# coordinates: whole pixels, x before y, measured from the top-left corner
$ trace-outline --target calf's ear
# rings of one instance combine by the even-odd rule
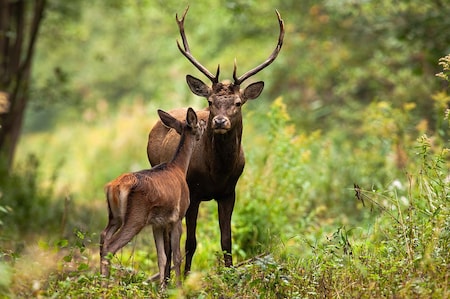
[[[181,134],[182,132],[182,127],[181,122],[176,119],[166,112],[162,110],[158,109],[158,114],[163,124],[167,127],[172,128],[176,130],[178,134]]]
[[[197,115],[193,109],[189,107],[187,112],[186,119],[187,125],[191,127],[196,127],[198,123]]]

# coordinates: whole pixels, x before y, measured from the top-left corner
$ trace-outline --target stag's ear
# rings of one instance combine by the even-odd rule
[[[187,83],[192,92],[196,95],[208,98],[210,96],[211,92],[211,88],[199,79],[196,78],[190,75],[187,75],[186,78]]]
[[[158,114],[163,124],[167,127],[172,128],[176,130],[178,134],[181,134],[182,132],[182,127],[181,122],[176,119],[166,112],[159,109],[158,110]]]
[[[261,93],[264,87],[264,82],[262,81],[257,82],[253,83],[246,87],[242,93],[243,98],[245,101],[248,100],[252,100],[257,98]]]
[[[196,127],[198,125],[198,121],[197,116],[195,112],[192,108],[189,107],[187,112],[186,119],[187,125],[191,127]]]

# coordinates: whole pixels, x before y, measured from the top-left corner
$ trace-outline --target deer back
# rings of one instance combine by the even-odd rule
[[[187,174],[187,181],[193,194],[197,194],[202,197],[208,198],[212,198],[216,195],[234,191],[234,186],[243,170],[245,162],[243,151],[241,147],[240,139],[242,132],[242,128],[239,129],[240,133],[232,132],[229,137],[228,134],[214,134],[210,126],[210,122],[207,122],[207,127],[206,131],[194,148],[191,158]],[[170,160],[174,153],[180,137],[177,133],[164,127],[164,126],[159,120],[150,132],[147,152],[150,163],[154,165]],[[196,113],[199,118],[207,121],[211,120],[210,112],[206,110],[201,110]],[[185,114],[185,109],[181,108],[169,112],[174,116],[178,115],[180,120],[184,118],[180,116]]]
[[[126,217],[136,219],[143,216],[147,217],[144,221],[148,224],[161,226],[179,220],[185,213],[189,205],[189,191],[182,169],[174,168],[167,172],[169,166],[165,163],[149,170],[144,170],[132,173],[127,173],[120,176],[106,185],[106,191],[108,204],[110,209],[113,214],[119,216],[121,220]]]
[[[175,153],[181,137],[174,129],[166,126],[159,119],[151,130],[149,134],[147,149],[147,153],[150,164],[154,166],[171,160]],[[186,121],[186,116],[187,108],[180,108],[169,111],[169,114],[173,117],[182,122]],[[202,119],[206,123],[208,119],[208,115],[207,111],[196,111],[199,123]],[[201,139],[194,148],[198,148],[198,144],[202,142]]]
[[[167,162],[173,157],[180,140],[180,135],[174,130],[163,125],[159,119],[151,130],[149,134],[147,149],[148,158],[152,166]],[[207,134],[205,132],[199,142],[195,145],[191,160],[189,167],[195,167],[202,160],[202,156],[204,140],[203,140]],[[180,108],[169,111],[169,113],[180,121],[185,121],[186,112],[186,108]],[[204,110],[196,111],[199,121],[202,120],[207,123],[209,116],[209,111]]]
[[[162,221],[157,219],[170,219],[171,222],[179,219],[173,219],[173,217],[183,216],[189,204],[189,192],[186,180],[186,174],[193,149],[194,144],[199,141],[205,129],[205,123],[199,119],[193,109],[190,108],[185,111],[185,120],[181,121],[164,111],[158,110],[161,122],[160,125],[177,134],[177,142],[174,146],[170,158],[153,168],[124,174],[107,184],[106,191],[111,212],[116,215],[121,215],[121,219],[125,218],[125,211],[130,211],[130,206],[137,206],[137,214],[146,209],[150,221],[157,220],[149,224],[157,224]]]

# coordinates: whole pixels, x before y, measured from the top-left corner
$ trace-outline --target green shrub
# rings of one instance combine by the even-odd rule
[[[1,222],[0,228],[2,235],[12,237],[18,233],[20,237],[27,233],[34,232],[38,229],[45,231],[57,232],[60,227],[64,209],[63,201],[53,201],[52,179],[47,186],[42,186],[39,181],[39,175],[40,167],[38,158],[31,154],[24,162],[20,164],[10,173],[1,174],[0,190]]]

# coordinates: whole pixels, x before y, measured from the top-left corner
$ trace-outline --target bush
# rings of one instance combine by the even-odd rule
[[[18,239],[29,233],[44,230],[44,231],[57,232],[60,227],[64,208],[63,201],[55,202],[53,198],[52,181],[45,187],[40,184],[39,179],[39,161],[37,157],[33,155],[29,155],[25,162],[19,165],[10,173],[1,174],[0,189],[0,200],[1,224],[0,228],[2,235],[12,237],[18,234]]]

